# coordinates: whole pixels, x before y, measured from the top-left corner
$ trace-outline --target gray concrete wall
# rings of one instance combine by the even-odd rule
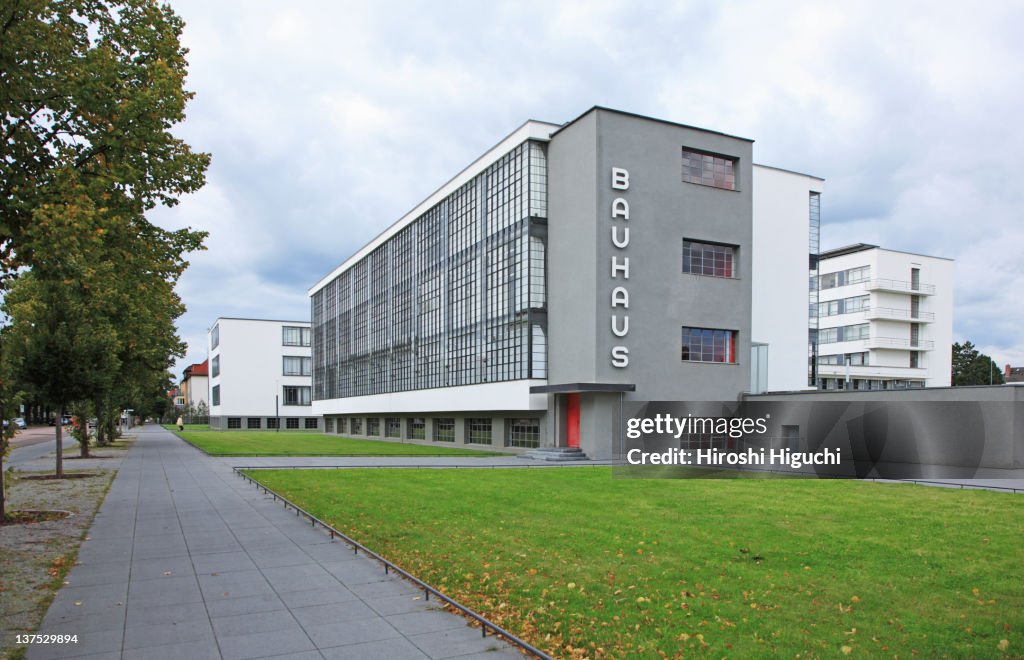
[[[549,151],[550,194],[548,259],[549,321],[549,382],[625,382],[638,384],[632,399],[735,400],[749,383],[752,216],[752,144],[742,139],[597,108],[553,136]],[[685,238],[738,245],[738,278],[716,278],[682,273],[682,243]],[[738,330],[736,364],[683,362],[680,355],[682,326]],[[737,158],[738,190],[734,191],[682,182],[681,150],[684,146]],[[630,229],[630,245],[617,249],[611,242],[612,203],[619,196],[630,204],[630,220],[615,222]],[[625,192],[611,188],[612,167],[628,169],[631,185]],[[612,256],[630,258],[629,280],[611,277]],[[611,308],[611,291],[620,284],[629,291],[629,310]],[[620,339],[611,332],[612,313],[629,315],[629,333]],[[629,366],[620,369],[612,365],[611,350],[619,344],[629,348]]]
[[[627,400],[736,400],[749,384],[751,325],[752,186],[752,143],[747,140],[627,114],[596,108],[555,134],[549,146],[548,300],[549,304],[548,382],[553,384],[581,382],[636,383],[637,391],[626,395]],[[581,400],[581,448],[594,459],[612,456],[614,436],[609,420],[617,413],[618,396],[584,394]],[[737,330],[735,364],[685,362],[681,358],[682,327]],[[737,245],[737,277],[722,278],[682,273],[683,239]],[[736,158],[737,190],[726,190],[682,181],[682,147]],[[620,248],[612,244],[612,224],[631,229],[628,247]],[[629,171],[629,189],[617,190],[611,186],[612,167]],[[623,285],[629,293],[629,309],[612,308],[612,290]],[[629,203],[629,221],[611,219],[614,199],[623,198]],[[629,316],[628,335],[618,338],[612,331],[612,314]],[[628,347],[630,364],[622,369],[612,364],[614,346]],[[629,259],[629,279],[612,276],[612,258]],[[556,445],[565,423],[550,415],[546,425]]]
[[[607,325],[597,326],[597,243],[596,219],[598,215],[597,114],[592,113],[559,131],[548,147],[548,233],[547,256],[548,332],[548,380],[553,383],[594,381],[596,377],[597,335]]]
[[[799,427],[800,451],[814,451],[824,444],[842,447],[859,461],[917,464],[925,466],[954,466],[966,468],[1024,469],[1024,386],[984,386],[980,387],[938,388],[903,390],[788,393],[745,396],[742,415],[756,417],[771,413],[768,437],[781,438],[783,425]]]

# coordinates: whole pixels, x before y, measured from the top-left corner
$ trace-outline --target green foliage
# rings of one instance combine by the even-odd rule
[[[65,205],[66,179],[76,180],[95,199],[136,220],[157,204],[174,205],[179,195],[200,189],[210,156],[196,152],[170,132],[173,125],[184,119],[185,103],[193,96],[183,86],[187,70],[186,50],[179,45],[183,23],[168,6],[147,0],[23,0],[0,4],[0,131],[5,139],[6,157],[0,161],[0,236],[0,276],[10,276],[17,267],[34,267],[50,244],[28,238],[36,224],[35,214],[47,204]],[[141,227],[150,238],[168,233],[142,220]]]
[[[173,287],[188,264],[182,255],[201,248],[205,233],[185,229],[170,231],[149,223],[144,213],[160,204],[173,207],[180,196],[201,188],[210,156],[194,152],[170,130],[184,118],[185,104],[193,95],[183,88],[188,63],[179,41],[183,24],[169,7],[149,0],[24,0],[0,4],[0,126],[6,149],[0,168],[0,291],[7,291],[2,304],[13,325],[4,336],[0,361],[7,362],[13,382],[62,412],[66,405],[91,406],[100,422],[99,442],[110,439],[121,407],[155,389],[174,359],[186,350],[173,325],[185,308]]]
[[[691,657],[739,658],[878,657],[1017,657],[1024,648],[1024,567],[1020,559],[1024,498],[1013,494],[843,480],[671,480],[615,479],[606,467],[521,470],[368,469],[343,471],[296,470],[254,471],[249,475],[417,576],[558,658]]]
[[[969,340],[963,344],[954,343],[952,350],[952,374],[951,381],[953,386],[1004,384],[1004,378],[1001,369],[990,357],[979,352]]]

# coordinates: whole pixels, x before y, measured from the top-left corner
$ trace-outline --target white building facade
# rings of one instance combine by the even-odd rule
[[[750,393],[812,389],[817,387],[813,369],[816,350],[817,310],[816,270],[819,250],[821,198],[825,181],[818,177],[763,165],[755,164],[753,170],[752,343]]]
[[[319,417],[312,413],[311,331],[309,322],[255,319],[219,318],[208,332],[210,427],[224,430],[295,429],[315,430],[320,428]]]
[[[953,306],[953,260],[885,249],[869,244],[857,244],[821,253],[819,262],[818,341],[817,378],[820,389],[895,389],[949,386],[951,381],[952,312]]]

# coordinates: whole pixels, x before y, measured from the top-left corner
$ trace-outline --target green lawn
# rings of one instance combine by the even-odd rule
[[[187,431],[175,433],[212,455],[233,456],[493,456],[497,453],[450,447],[355,439],[306,431]]]
[[[618,657],[672,655],[815,657],[840,655],[1022,657],[1024,649],[1024,496],[1010,494],[840,480],[614,480],[608,468],[560,468],[540,470],[464,470],[252,471],[252,476],[427,581],[554,655],[574,657]]]

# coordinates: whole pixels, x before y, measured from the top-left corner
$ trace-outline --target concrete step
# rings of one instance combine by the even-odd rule
[[[533,449],[520,455],[520,458],[553,462],[585,461],[590,459],[579,448],[559,447],[543,447]]]

